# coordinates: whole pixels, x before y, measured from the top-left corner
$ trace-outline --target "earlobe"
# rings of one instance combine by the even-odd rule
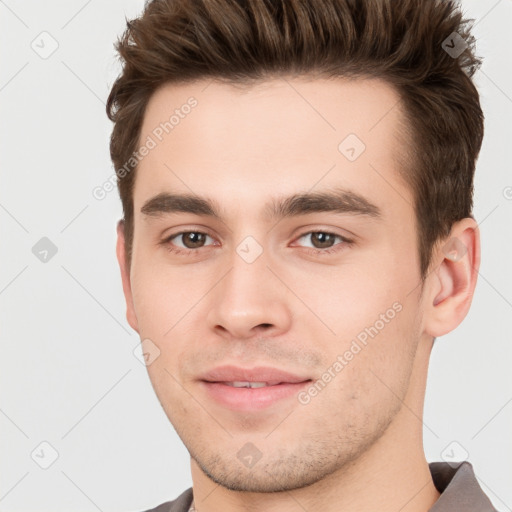
[[[435,268],[428,277],[429,282],[425,314],[425,331],[433,337],[441,336],[453,330],[463,321],[469,310],[475,289],[480,263],[480,240],[478,227],[476,221],[471,218],[465,218],[453,225],[451,233],[447,240],[437,247],[432,257]]]
[[[124,227],[124,221],[120,220],[117,225],[117,237],[116,252],[117,258],[120,268],[123,290],[125,298],[127,310],[126,313],[127,320],[130,326],[137,332],[139,332],[138,328],[138,324],[133,304],[133,299],[131,287],[130,270],[127,263],[126,258]]]

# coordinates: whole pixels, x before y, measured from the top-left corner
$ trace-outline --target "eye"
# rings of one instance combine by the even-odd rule
[[[187,253],[191,254],[195,252],[194,249],[199,249],[205,246],[205,242],[208,238],[212,240],[214,239],[206,233],[199,231],[185,231],[170,235],[162,242],[167,248],[171,252],[179,254]]]
[[[197,250],[208,246],[205,242],[209,239],[215,242],[213,238],[205,232],[199,231],[184,231],[170,235],[161,242],[166,248],[170,252],[181,255],[190,255],[197,254]],[[315,254],[330,254],[342,250],[344,246],[352,244],[352,240],[338,234],[327,231],[322,231],[310,231],[302,234],[297,240],[310,239],[313,246],[304,248],[309,252]],[[335,243],[337,239],[339,242]]]
[[[316,254],[330,254],[342,249],[342,247],[335,247],[338,246],[350,245],[353,241],[338,234],[327,231],[311,231],[301,235],[297,240],[299,240],[310,238],[312,245],[309,249],[312,252]],[[342,243],[335,244],[336,239],[340,240]]]

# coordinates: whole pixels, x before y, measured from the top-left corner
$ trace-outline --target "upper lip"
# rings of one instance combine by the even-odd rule
[[[200,376],[200,380],[212,382],[264,382],[270,385],[274,385],[282,383],[298,383],[310,380],[310,378],[297,375],[275,368],[262,366],[250,368],[243,368],[229,365],[214,368]]]

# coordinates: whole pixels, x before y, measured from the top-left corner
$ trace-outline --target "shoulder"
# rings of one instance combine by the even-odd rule
[[[145,511],[146,512],[187,512],[192,502],[193,497],[192,486],[186,490],[173,501],[166,502],[152,509]]]

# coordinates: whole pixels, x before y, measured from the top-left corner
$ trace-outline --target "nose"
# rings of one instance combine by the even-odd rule
[[[288,290],[275,276],[275,270],[271,271],[267,266],[269,262],[264,253],[256,261],[249,263],[235,253],[231,261],[231,268],[224,276],[211,292],[209,311],[207,317],[208,327],[224,338],[237,340],[254,338],[262,335],[272,337],[277,336],[290,328],[292,315],[288,302],[290,298]]]

